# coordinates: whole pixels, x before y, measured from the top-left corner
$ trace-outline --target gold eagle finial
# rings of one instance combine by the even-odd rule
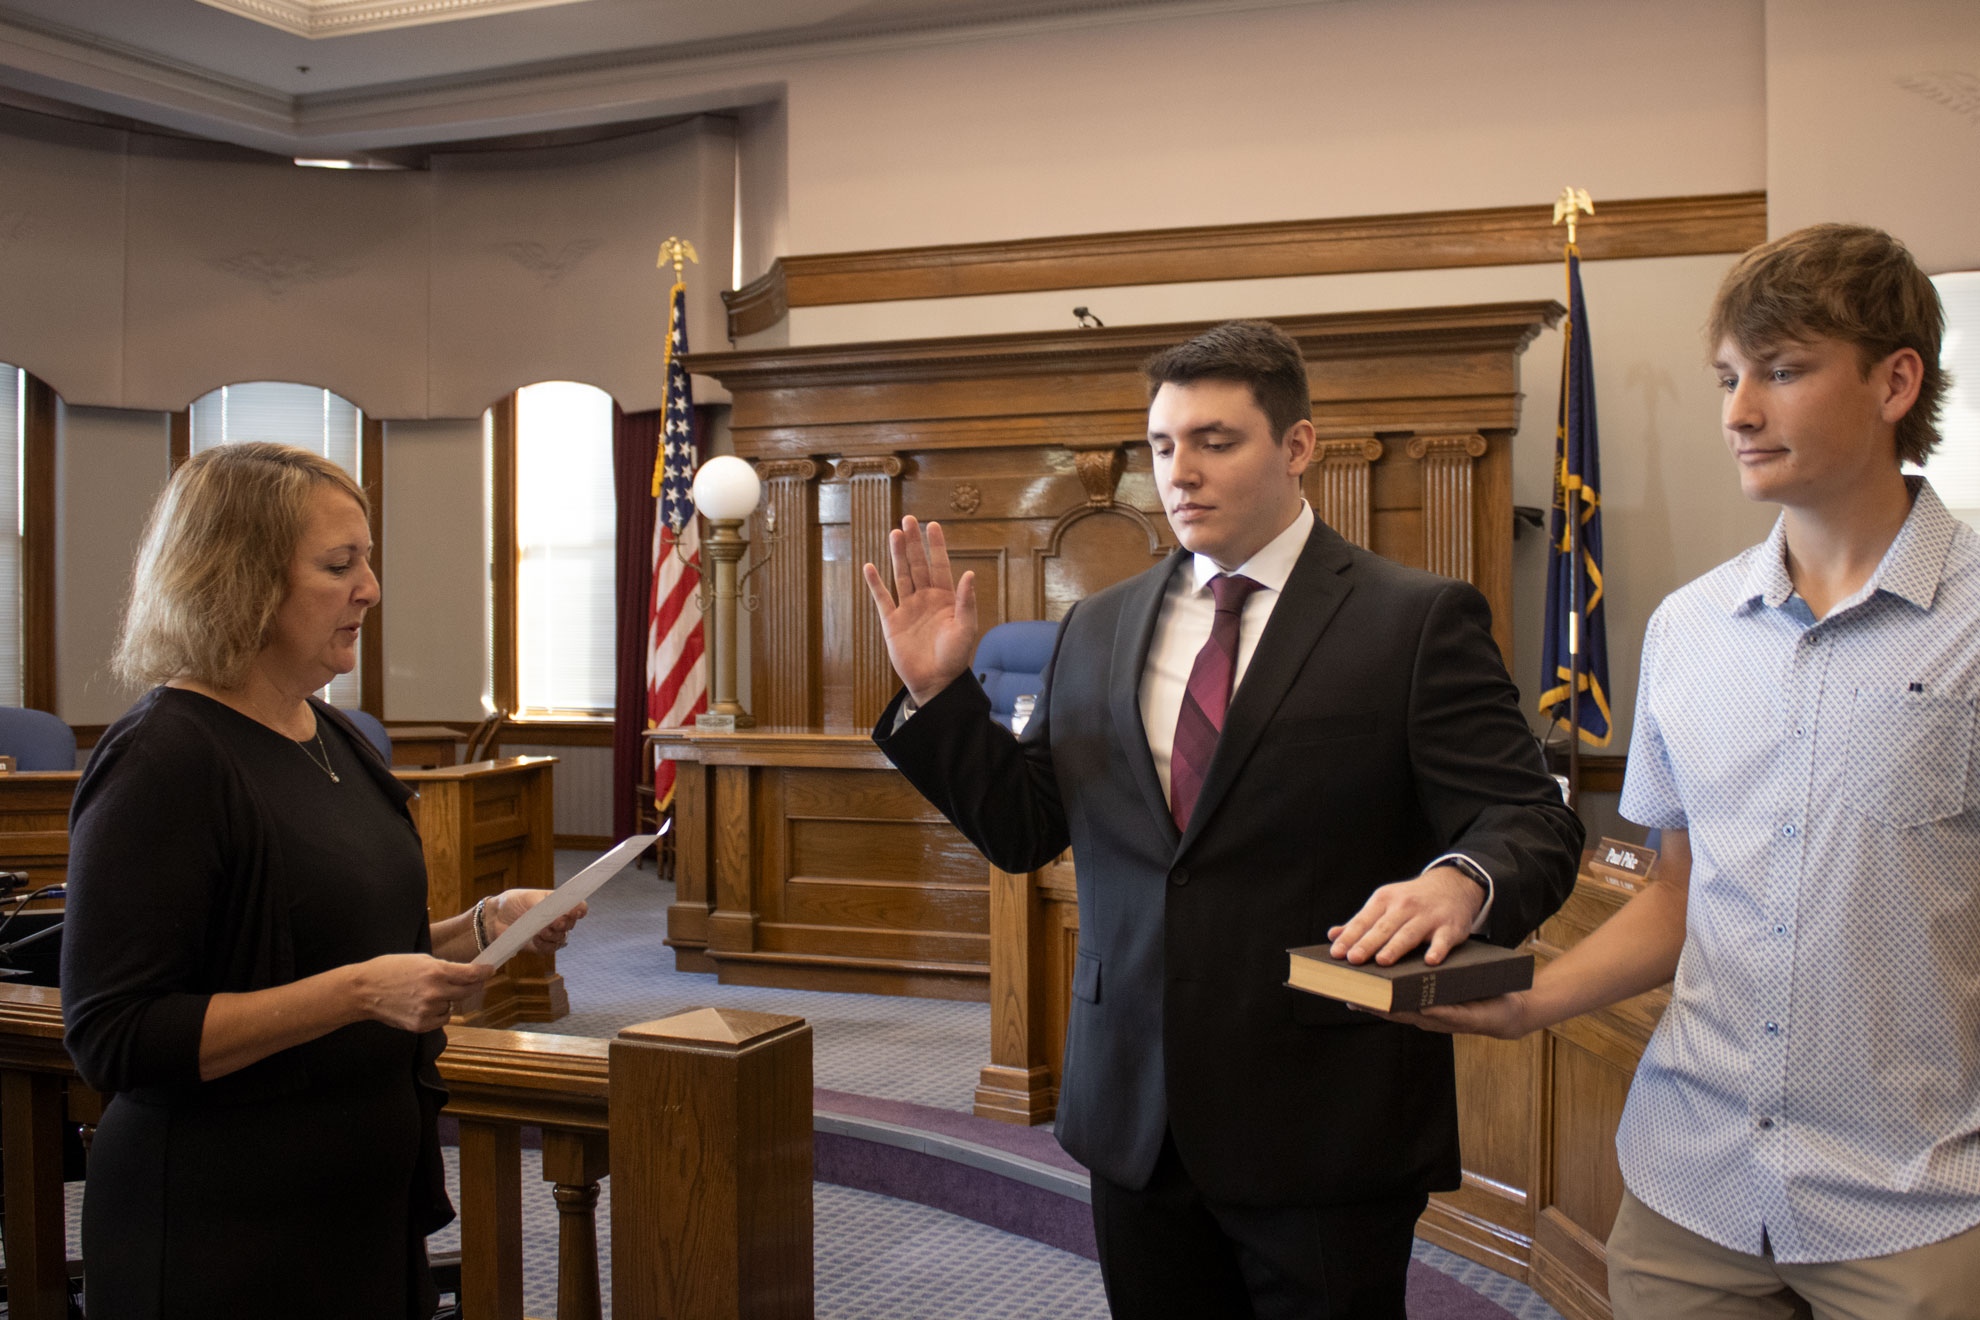
[[[671,262],[675,270],[677,281],[683,277],[684,261],[698,263],[698,256],[692,243],[677,237],[671,237],[661,245],[657,266],[664,267]]]
[[[1568,243],[1572,246],[1576,241],[1577,212],[1594,215],[1593,207],[1587,190],[1565,185],[1554,203],[1552,224],[1559,225],[1565,219],[1568,229]]]

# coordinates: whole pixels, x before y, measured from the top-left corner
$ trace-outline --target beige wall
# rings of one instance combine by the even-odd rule
[[[1929,273],[1980,268],[1980,30],[1980,6],[1969,0],[1883,0],[1871,7],[1853,0],[1769,0],[1767,8],[1767,103],[1770,228],[1776,236],[1815,221],[1848,221],[1882,226],[1904,239]]]
[[[388,422],[385,439],[385,574],[382,610],[385,655],[384,718],[391,720],[477,720],[482,717],[489,643],[485,604],[489,566],[484,554],[484,512],[487,506],[481,420]]]
[[[716,100],[733,87],[746,280],[778,254],[1109,230],[1541,202],[1571,181],[1604,199],[1768,189],[1775,229],[1817,218],[1869,218],[1906,236],[1934,268],[1975,265],[1976,119],[1953,74],[1974,77],[1980,9],[1964,0],[1895,0],[1870,21],[1852,0],[1344,0],[1183,17],[1129,7],[998,36],[921,38],[681,69],[671,86]],[[1629,705],[1643,620],[1664,593],[1762,535],[1771,514],[1741,501],[1718,444],[1715,393],[1700,367],[1696,328],[1726,257],[1590,264],[1586,267],[1602,417],[1615,700]],[[387,714],[395,719],[472,718],[481,696],[479,425],[395,422],[388,431]],[[470,416],[508,379],[587,378],[644,407],[656,373],[637,363],[632,386],[571,352],[586,307],[614,291],[584,283],[611,247],[583,256],[553,296],[523,283],[524,265],[481,249],[576,234],[576,211],[538,186],[568,164],[616,213],[601,220],[656,230],[665,211],[629,218],[649,197],[606,149],[581,159],[447,164],[430,180],[479,198],[534,177],[515,233],[482,232],[492,204],[470,203],[431,240],[472,231],[476,248],[431,324],[472,328],[510,303],[529,314],[482,338],[499,369],[448,405]],[[798,311],[773,337],[808,343],[1066,326],[1077,302],[1114,323],[1560,296],[1555,266],[1097,290]],[[0,359],[90,350],[90,390],[123,390],[155,369],[99,327],[131,294],[122,264],[87,261],[122,215],[140,168],[117,133],[87,129],[113,168],[73,173],[58,164],[78,147],[6,125],[0,133],[0,169],[30,170],[55,212],[0,202],[0,281],[19,275],[31,236],[70,273],[69,296],[17,299],[0,325]],[[88,471],[101,488],[63,539],[97,567],[64,573],[64,693],[108,706],[76,678],[97,663],[129,553],[89,531],[148,503],[157,478],[143,465]],[[726,278],[732,180],[706,151],[695,165],[697,347],[723,346],[711,301]],[[1545,334],[1525,359],[1526,423],[1516,443],[1516,498],[1545,504],[1560,338]],[[1541,575],[1540,541],[1529,536],[1516,547],[1517,678],[1531,688]],[[92,410],[66,444],[135,455],[163,425],[160,414]],[[363,249],[397,240],[356,217],[339,241]],[[370,351],[425,359],[429,345],[378,338]],[[626,281],[649,279],[651,253],[625,255]],[[513,301],[492,295],[496,276],[517,281]],[[655,304],[639,283],[639,313],[651,322]],[[171,283],[170,269],[128,280]]]
[[[107,665],[114,647],[135,551],[144,520],[167,475],[169,460],[168,418],[164,413],[62,406],[57,418],[57,714],[72,724],[107,723],[122,713],[136,694],[111,678]]]
[[[796,252],[1549,201],[1567,181],[1609,198],[1752,190],[1765,185],[1763,30],[1761,0],[1389,0],[1136,20],[1130,11],[1045,31],[791,64],[789,68],[790,243]]]
[[[425,172],[310,170],[227,147],[78,126],[0,107],[0,280],[11,314],[0,318],[0,359],[29,368],[74,404],[176,410],[217,386],[245,380],[294,380],[333,389],[376,418],[472,417],[515,387],[545,379],[580,379],[608,390],[633,410],[659,406],[668,276],[654,264],[661,241],[679,233],[708,254],[707,276],[690,284],[690,322],[698,339],[719,339],[733,223],[735,121],[719,116],[576,148],[441,154]]]
[[[1761,1],[1585,4],[1514,0],[1485,4],[1413,0],[1106,25],[812,63],[790,71],[790,234],[798,252],[1135,228],[1546,202],[1569,180],[1603,199],[1755,190],[1766,184],[1765,44]],[[1585,267],[1603,427],[1612,702],[1619,732],[1609,751],[1625,750],[1643,625],[1663,595],[1764,535],[1772,514],[1743,501],[1719,447],[1716,391],[1702,364],[1697,327],[1729,257],[1593,263]],[[1110,325],[1564,296],[1559,266],[1541,266],[1146,286],[802,309],[756,342],[807,344],[1071,327],[1071,306],[1088,305]],[[1515,500],[1549,503],[1561,336],[1550,331],[1532,345],[1523,364],[1524,424],[1515,444]],[[1528,535],[1515,546],[1515,680],[1536,692],[1545,564],[1543,538]]]

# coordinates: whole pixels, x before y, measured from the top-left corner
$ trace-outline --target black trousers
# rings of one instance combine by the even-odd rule
[[[1092,1206],[1103,1279],[1114,1320],[1405,1320],[1405,1287],[1415,1223],[1427,1204],[1426,1194],[1337,1206],[1247,1206],[1208,1201],[1201,1195],[1168,1137],[1148,1187],[1134,1191],[1093,1175]]]

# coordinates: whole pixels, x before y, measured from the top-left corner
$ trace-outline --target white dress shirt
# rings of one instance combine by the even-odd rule
[[[1139,702],[1145,733],[1166,800],[1169,793],[1174,736],[1187,684],[1197,656],[1211,636],[1216,603],[1209,583],[1225,571],[1207,555],[1195,554],[1190,563],[1171,576],[1154,630],[1140,683]],[[1231,574],[1259,583],[1243,604],[1231,694],[1234,699],[1258,643],[1317,519],[1304,500],[1291,524]]]
[[[1169,581],[1150,643],[1139,690],[1139,703],[1145,735],[1166,800],[1170,792],[1174,735],[1188,681],[1197,655],[1211,635],[1216,603],[1209,583],[1225,570],[1207,555],[1198,554]],[[1310,506],[1303,499],[1293,522],[1232,573],[1260,584],[1243,603],[1231,694],[1234,699],[1263,633],[1317,520]],[[1440,855],[1430,866],[1461,860],[1481,879],[1487,895],[1470,928],[1474,934],[1483,929],[1493,902],[1492,878],[1479,863],[1462,853]],[[893,726],[897,729],[916,711],[912,698],[904,701]]]
[[[1145,734],[1166,799],[1169,793],[1174,736],[1188,680],[1197,655],[1210,637],[1216,608],[1210,581],[1225,571],[1209,556],[1198,554],[1169,583],[1153,633],[1138,695]],[[1303,499],[1298,514],[1289,526],[1231,574],[1259,583],[1243,604],[1231,695],[1234,700],[1252,656],[1317,519]],[[1471,926],[1472,934],[1482,930],[1492,906],[1493,888],[1489,872],[1467,855],[1452,853],[1433,860],[1432,866],[1460,859],[1485,880],[1486,898]]]

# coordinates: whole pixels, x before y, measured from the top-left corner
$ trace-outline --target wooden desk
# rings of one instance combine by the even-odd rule
[[[421,835],[428,875],[430,919],[439,920],[467,910],[478,900],[511,888],[551,888],[554,884],[552,773],[557,758],[529,755],[442,768],[398,772],[398,777],[419,794],[409,805]],[[454,1019],[466,1025],[502,1028],[519,1021],[550,1022],[568,1014],[568,996],[552,956],[522,953],[491,979],[479,1005]]]
[[[388,728],[392,749],[392,765],[396,768],[440,768],[453,766],[458,762],[459,746],[465,735],[451,727],[427,725]]]
[[[551,778],[555,757],[519,757],[440,769],[401,771],[399,777],[421,795],[409,804],[422,838],[428,874],[430,915],[436,920],[465,910],[480,898],[513,887],[549,888],[554,884]],[[66,881],[69,847],[67,822],[79,771],[23,772],[0,773],[0,870],[26,870],[34,887]],[[519,1021],[552,1021],[568,1013],[568,997],[553,958],[523,953],[492,981],[479,1010],[461,1019],[474,1025],[504,1027]],[[55,899],[30,908],[60,906]]]
[[[676,767],[676,902],[668,913],[668,941],[682,970],[715,971],[723,983],[981,1000],[989,993],[988,885],[982,860],[970,844],[912,789],[864,734],[758,729],[729,734],[667,729],[647,736]]]
[[[1513,1043],[1466,1036],[1455,1040],[1463,1184],[1456,1192],[1432,1196],[1417,1235],[1527,1283],[1570,1320],[1609,1320],[1604,1245],[1623,1191],[1613,1142],[1633,1072],[1669,998],[1661,988]],[[1057,1105],[1078,926],[1076,874],[1069,853],[1047,868],[1023,876],[990,869],[992,1060],[980,1072],[975,1101],[977,1115],[1020,1124],[1050,1122]],[[1607,879],[1586,870],[1587,855],[1568,903],[1530,943],[1541,966],[1562,954],[1607,919],[1643,887]]]
[[[66,881],[69,850],[67,823],[80,771],[14,771],[0,774],[0,870],[26,870],[32,888]]]

